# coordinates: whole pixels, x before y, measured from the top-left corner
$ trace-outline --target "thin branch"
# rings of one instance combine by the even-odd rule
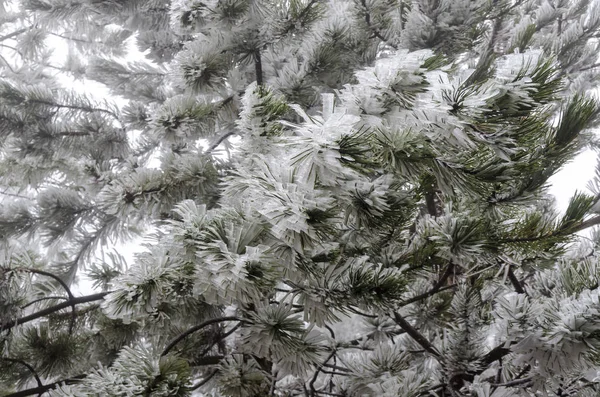
[[[9,193],[5,190],[6,191],[0,191],[0,194],[7,196],[12,197],[18,198],[25,199],[33,201],[34,199],[30,197],[29,197],[14,193]]]
[[[456,287],[456,285],[454,284],[448,286],[444,286],[450,276],[451,276],[454,269],[454,263],[449,263],[444,272],[440,278],[430,291],[424,293],[408,299],[400,303],[399,307],[402,307],[429,297],[439,292]]]
[[[63,296],[47,296],[49,297],[44,297],[36,299],[28,303],[21,307],[21,309],[24,309],[36,303],[46,300],[55,300],[53,299],[60,300],[67,300],[69,299]]]
[[[399,48],[395,45],[389,42],[380,32],[378,28],[374,26],[371,22],[371,17],[370,12],[365,0],[360,0],[365,12],[365,21],[373,33],[373,35],[388,45],[396,50]]]
[[[71,306],[101,300],[112,291],[107,292],[103,292],[75,298],[45,309],[6,323],[0,325],[0,330],[4,331],[11,329],[16,326],[29,322],[56,312]]]
[[[262,86],[263,84],[263,76],[262,61],[260,52],[259,48],[254,51],[254,63],[255,67],[256,81],[258,86]]]
[[[399,307],[403,307],[409,304],[425,299],[434,295],[437,293],[456,288],[456,284],[446,286],[437,288],[438,289],[433,289],[433,288],[429,291],[425,293],[416,296],[403,301],[399,304]]]
[[[223,355],[217,355],[215,356],[207,356],[196,359],[189,362],[190,367],[195,367],[213,365],[219,364],[221,360],[226,357]]]
[[[495,384],[491,384],[492,386],[497,387],[508,387],[519,386],[527,384],[532,382],[533,378],[531,377],[527,377],[529,378],[518,379],[511,381],[503,383]]]
[[[518,294],[526,294],[526,292],[518,279],[514,273],[511,265],[507,265],[509,266],[508,273],[508,278],[513,286],[515,290]]]
[[[428,352],[437,357],[440,357],[440,353],[432,346],[430,342],[413,327],[397,312],[393,312],[395,322],[408,334],[422,347]]]
[[[352,372],[350,369],[331,364],[323,363],[322,366],[328,368],[342,372],[348,373]]]
[[[0,58],[13,74],[18,74],[12,67],[8,61],[1,55],[0,54]]]
[[[206,354],[218,343],[223,340],[224,340],[240,328],[243,322],[239,322],[241,323],[236,324],[231,330],[222,335],[219,339],[215,341],[201,352],[199,356],[203,356]]]
[[[38,396],[50,390],[54,389],[58,386],[62,384],[66,385],[75,384],[86,377],[86,374],[76,376],[47,384],[40,387],[32,388],[24,390],[3,396],[4,397],[24,397],[38,394]]]
[[[24,361],[17,359],[2,357],[0,359],[1,359],[7,362],[19,364],[26,367],[31,373],[34,377],[38,385],[38,387],[42,387],[44,386],[36,371],[31,365]]]
[[[189,329],[178,336],[169,343],[165,348],[161,354],[161,357],[169,353],[180,341],[184,339],[188,336],[210,325],[222,322],[233,321],[241,321],[239,322],[246,321],[234,316],[229,316],[225,317],[214,318],[206,321],[200,324]]]
[[[41,275],[51,278],[58,282],[61,286],[66,292],[68,296],[68,301],[73,301],[74,297],[69,287],[61,278],[54,274],[49,272],[32,268],[18,268],[14,270],[21,270],[26,271],[30,273]],[[76,309],[74,304],[71,305],[72,311],[72,316],[69,328],[69,334],[71,334],[75,323],[76,315]]]
[[[324,365],[335,356],[336,352],[334,349],[328,356],[321,365],[318,366],[312,378],[309,383],[309,387],[312,395],[313,395],[313,397],[316,392],[314,385],[317,379],[319,374],[322,370]]]
[[[39,104],[57,108],[62,109],[67,109],[78,110],[86,112],[98,112],[107,114],[111,116],[118,121],[120,121],[119,117],[113,112],[109,110],[100,108],[89,107],[73,105],[55,103],[48,101],[40,99],[28,99],[27,102],[30,103]]]
[[[600,67],[600,63],[596,63],[591,65],[580,69],[580,71],[585,71],[596,68]]]
[[[30,29],[32,28],[30,27],[28,28],[23,28],[8,34],[4,36],[0,37],[0,42],[11,38],[19,35],[25,32]]]
[[[541,240],[548,238],[557,237],[570,234],[573,234],[586,229],[600,224],[600,215],[594,217],[582,222],[576,226],[570,227],[566,230],[562,230],[560,229],[550,233],[544,235],[532,237],[528,237],[516,238],[500,240],[498,242],[501,244],[514,243],[518,243],[533,242]]]
[[[201,387],[203,386],[211,380],[218,372],[218,371],[219,370],[215,369],[207,376],[201,381],[191,387],[190,390],[196,390]]]
[[[207,154],[211,153],[214,149],[215,149],[226,139],[231,136],[235,134],[235,131],[230,131],[228,132],[227,132],[222,135],[208,147],[204,153]]]

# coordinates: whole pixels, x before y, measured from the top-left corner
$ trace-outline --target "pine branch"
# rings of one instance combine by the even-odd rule
[[[21,270],[26,271],[30,273],[37,274],[52,278],[59,283],[61,287],[65,290],[68,296],[68,301],[72,302],[75,298],[67,284],[59,277],[49,272],[32,268],[18,268],[14,270]],[[72,311],[72,316],[69,328],[69,334],[72,334],[73,328],[75,323],[76,315],[76,309],[74,304],[71,305]]]
[[[395,322],[408,334],[420,345],[428,352],[436,357],[440,357],[439,352],[432,346],[430,342],[413,327],[397,312],[393,312]]]
[[[196,359],[189,362],[190,367],[196,367],[214,365],[218,364],[226,357],[223,355],[217,355],[215,356],[207,356]]]
[[[209,154],[210,153],[218,147],[224,140],[233,135],[235,135],[235,131],[230,131],[228,132],[227,132],[222,135],[215,141],[205,150],[205,154]]]
[[[214,318],[206,321],[200,324],[189,329],[178,336],[169,343],[165,348],[161,354],[161,357],[169,353],[180,341],[184,339],[188,336],[210,325],[222,322],[235,321],[244,322],[245,320],[239,318],[234,316],[224,317]]]
[[[76,383],[88,376],[85,374],[80,375],[58,381],[34,388],[32,388],[21,391],[3,396],[4,397],[24,397],[38,394],[39,395],[44,393],[57,387],[62,384],[67,385],[76,384]]]
[[[215,369],[207,376],[201,381],[191,387],[190,390],[196,390],[201,387],[203,386],[211,380],[218,372],[218,371],[219,370]]]
[[[97,112],[104,113],[112,116],[115,120],[120,121],[119,117],[113,112],[109,110],[100,108],[89,107],[63,104],[55,103],[48,101],[40,99],[28,99],[27,102],[30,103],[39,104],[48,106],[60,109],[66,109],[77,110],[90,113]]]
[[[503,383],[495,384],[491,384],[492,386],[497,387],[509,387],[520,386],[525,385],[532,382],[533,378],[531,377],[527,377],[529,378],[518,379],[511,381]]]
[[[314,396],[316,392],[314,385],[317,379],[319,374],[322,370],[323,368],[328,362],[330,360],[334,357],[337,352],[333,350],[320,366],[318,366],[310,382],[309,383],[309,387],[311,391],[311,396]]]
[[[254,64],[255,68],[256,80],[258,86],[262,86],[263,84],[263,74],[262,61],[260,51],[259,49],[256,49],[254,53]]]
[[[398,307],[403,307],[407,305],[430,297],[439,292],[454,288],[456,287],[456,283],[445,287],[444,285],[453,272],[454,266],[451,262],[446,268],[444,272],[438,281],[431,290],[427,292],[408,299],[400,303]]]
[[[242,323],[241,322],[237,324],[233,327],[233,328],[224,334],[219,337],[216,341],[214,341],[206,348],[200,353],[200,356],[204,356],[206,354],[218,343],[224,340],[236,331],[241,327]]]
[[[33,321],[71,306],[101,300],[112,291],[107,292],[103,292],[85,296],[77,297],[71,300],[66,301],[45,309],[9,322],[0,325],[0,331],[4,331],[9,330],[18,325]]]
[[[19,364],[27,368],[29,371],[34,377],[38,385],[38,387],[42,387],[44,386],[39,376],[36,371],[31,365],[24,361],[17,359],[10,358],[4,357],[0,357],[0,359],[5,361],[7,362]]]
[[[366,0],[360,0],[362,6],[363,6],[365,14],[365,21],[373,33],[374,36],[380,40],[396,50],[399,48],[395,45],[389,42],[380,32],[378,28],[374,26],[371,22],[371,15],[368,7],[366,3]]]
[[[508,265],[509,266],[508,273],[508,278],[513,286],[515,290],[518,294],[526,294],[526,292],[521,284],[521,283],[516,276],[513,271],[512,266]]]
[[[0,54],[0,58],[3,62],[9,69],[13,74],[18,74],[12,67],[8,61],[1,55]]]
[[[36,299],[28,303],[21,307],[21,309],[24,309],[36,303],[47,300],[67,300],[69,299],[63,296],[48,296],[46,297],[42,297],[38,299]]]
[[[515,243],[536,242],[545,239],[562,236],[566,235],[573,234],[586,229],[600,224],[600,215],[582,222],[575,226],[569,226],[567,230],[560,229],[544,235],[532,237],[527,237],[508,239],[499,240],[498,243],[502,244]]]
[[[4,41],[17,36],[21,34],[26,32],[26,31],[31,29],[33,27],[28,27],[30,28],[23,28],[0,37],[0,42]]]

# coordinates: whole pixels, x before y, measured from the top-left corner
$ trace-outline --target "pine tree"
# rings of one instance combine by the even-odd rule
[[[307,396],[452,396],[596,396],[600,391],[600,235],[580,236],[600,222],[600,166],[595,180],[575,194],[562,214],[547,191],[549,178],[584,149],[599,147],[593,134],[600,108],[593,95],[599,80],[600,1],[535,0],[205,0],[0,0],[0,352],[0,394],[6,396]],[[110,90],[109,98],[71,88],[64,81],[102,84]],[[121,250],[141,243],[145,249],[130,262]],[[57,45],[69,48],[64,60],[52,55]],[[93,291],[82,291],[80,280],[92,279]],[[134,45],[144,57],[128,58]]]

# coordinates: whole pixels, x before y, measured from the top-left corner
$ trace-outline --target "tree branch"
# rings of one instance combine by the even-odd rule
[[[0,359],[1,359],[7,362],[19,364],[26,367],[32,374],[34,377],[38,385],[38,387],[42,387],[44,386],[35,369],[29,364],[24,361],[17,359],[2,357]]]
[[[407,305],[424,299],[434,295],[434,294],[456,287],[456,283],[448,286],[443,286],[451,275],[454,269],[454,263],[449,263],[444,272],[440,278],[430,291],[424,293],[408,299],[400,303],[398,307],[403,307]]]
[[[222,322],[231,321],[241,321],[239,322],[246,321],[234,316],[224,317],[214,318],[206,321],[200,324],[189,329],[178,336],[169,343],[165,348],[161,354],[161,357],[166,355],[171,350],[182,340],[193,333],[198,331],[210,325]]]
[[[235,134],[235,132],[233,131],[229,131],[222,135],[207,148],[204,153],[207,154],[211,153],[214,149],[215,149],[227,138]]]
[[[58,381],[41,386],[24,390],[14,393],[2,396],[5,397],[24,397],[38,394],[38,396],[50,390],[54,389],[58,386],[62,384],[69,385],[78,383],[82,379],[88,376],[85,374],[80,375],[76,376],[70,378]]]
[[[509,239],[499,240],[498,242],[501,244],[514,243],[518,243],[533,242],[541,240],[548,238],[557,237],[562,235],[566,235],[573,234],[586,229],[600,224],[600,215],[599,215],[584,221],[579,224],[575,226],[569,227],[565,230],[560,229],[551,233],[539,236],[531,237],[526,237]]]
[[[508,273],[508,278],[512,284],[515,290],[518,294],[526,294],[526,292],[518,279],[514,273],[511,265],[507,265],[509,266]]]
[[[259,49],[256,49],[254,53],[254,62],[256,78],[257,85],[259,86],[263,85],[263,78],[262,61],[260,51]]]
[[[423,336],[409,323],[397,312],[393,312],[395,322],[408,334],[421,346],[428,352],[437,357],[441,357],[439,353],[424,336]]]
[[[87,303],[104,299],[105,296],[113,291],[105,292],[74,298],[48,308],[6,323],[0,325],[0,331],[5,331],[22,324],[29,322],[56,312],[73,305]]]
[[[33,268],[18,268],[14,270],[21,270],[26,271],[30,273],[42,275],[53,279],[58,282],[61,286],[66,292],[68,296],[68,301],[73,301],[74,297],[69,287],[61,278],[56,275],[52,273],[37,269]],[[74,304],[71,305],[72,311],[72,315],[71,322],[69,328],[69,334],[71,334],[75,323],[76,313],[76,309]]]
[[[373,35],[388,45],[396,50],[399,48],[395,45],[389,42],[380,32],[378,28],[374,26],[371,22],[371,15],[365,0],[360,0],[362,6],[363,6],[365,13],[365,23],[366,21],[368,27],[370,28],[373,33]]]
[[[25,32],[30,29],[31,29],[31,27],[29,28],[23,28],[8,34],[4,36],[0,37],[0,42],[11,38],[19,35]]]
[[[218,371],[219,370],[215,369],[207,376],[201,381],[191,387],[190,390],[196,390],[204,385],[210,381],[218,372]]]
[[[240,328],[242,323],[241,322],[237,324],[233,327],[233,328],[218,338],[218,340],[214,341],[206,348],[200,353],[200,356],[203,356],[209,352],[215,345],[223,340],[224,340],[232,334],[238,329]]]

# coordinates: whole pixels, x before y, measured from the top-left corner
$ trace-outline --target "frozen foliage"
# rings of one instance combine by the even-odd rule
[[[584,238],[577,234],[600,224],[600,175],[574,195],[565,213],[559,215],[546,191],[548,179],[584,148],[600,146],[593,134],[600,109],[594,97],[599,75],[600,2],[587,0],[332,0],[150,0],[0,0],[0,393],[4,396],[177,396],[262,397],[266,396],[429,397],[597,396],[600,392],[600,234]],[[145,59],[125,60],[135,45]],[[84,89],[65,88],[64,80],[79,81]],[[103,85],[113,97],[101,98],[95,90]],[[64,58],[51,53],[62,46],[68,49]],[[129,249],[144,247],[132,260]]]

